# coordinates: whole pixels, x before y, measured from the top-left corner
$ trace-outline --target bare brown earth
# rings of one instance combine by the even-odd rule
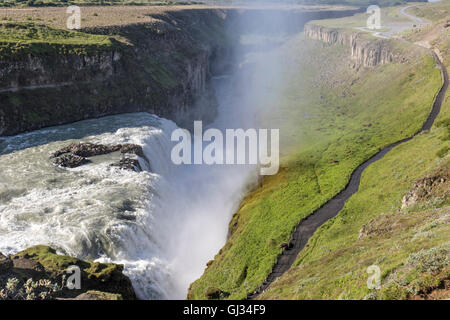
[[[428,293],[412,296],[409,298],[412,300],[450,300],[450,280],[445,280],[442,285],[442,288],[437,288]]]

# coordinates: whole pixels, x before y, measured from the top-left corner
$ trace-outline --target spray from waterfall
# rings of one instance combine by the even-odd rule
[[[188,286],[203,273],[206,265],[226,242],[229,221],[245,195],[259,179],[257,165],[175,165],[170,158],[172,148],[171,133],[178,128],[173,122],[148,114],[137,113],[113,116],[40,130],[0,140],[0,252],[13,253],[36,244],[50,245],[60,252],[81,258],[123,263],[139,298],[146,299],[185,299]],[[228,75],[218,75],[212,79],[219,105],[218,115],[215,121],[205,128],[230,129],[260,128],[261,119],[267,111],[277,107],[283,82],[282,61],[277,52],[291,30],[291,20],[286,18],[286,12],[254,9],[241,12],[234,17],[229,31],[240,35],[239,44],[234,48],[234,68]],[[99,157],[91,163],[74,169],[60,169],[51,164],[49,157],[53,152],[71,143],[80,141],[104,144],[135,143],[142,146],[151,166],[150,170],[134,172],[111,167],[111,156]]]

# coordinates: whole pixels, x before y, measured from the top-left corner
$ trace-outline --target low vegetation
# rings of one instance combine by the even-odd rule
[[[430,58],[419,60],[411,59],[404,65],[385,65],[355,76],[335,67],[345,59],[337,54],[342,48],[323,47],[319,51],[329,58],[321,63],[332,70],[322,69],[319,82],[308,89],[308,95],[301,95],[287,118],[295,119],[297,132],[293,131],[291,151],[300,147],[295,142],[302,129],[310,132],[310,140],[303,138],[302,153],[291,152],[278,175],[264,180],[260,187],[247,197],[231,224],[234,233],[201,278],[191,286],[190,298],[204,298],[204,282],[231,293],[232,298],[242,298],[264,280],[274,261],[280,243],[287,242],[293,223],[299,220],[313,210],[315,203],[320,203],[324,196],[342,188],[352,168],[359,163],[372,151],[371,142],[380,145],[416,129],[405,129],[412,124],[417,127],[424,119],[419,110],[429,112],[433,96],[440,86],[441,79]],[[270,299],[449,299],[449,199],[448,195],[450,98],[448,92],[441,111],[432,129],[395,148],[382,159],[369,166],[363,174],[359,190],[348,202],[340,214],[319,228],[290,270],[275,282],[258,298]],[[431,40],[433,45],[440,50],[447,68],[450,61],[448,51],[448,31],[441,15],[449,7],[449,2],[418,7],[413,10],[425,9],[422,16],[435,23],[421,30],[414,30],[415,42],[437,29]],[[405,208],[401,201],[418,179],[436,175],[441,186]],[[367,268],[372,265],[380,267],[381,285],[379,289],[369,289]],[[314,88],[330,89],[333,97],[322,110]],[[361,23],[361,17],[336,20],[339,27],[353,28]],[[401,118],[415,102],[428,108],[415,107],[409,110],[416,118]],[[301,75],[311,82],[317,75],[311,70]],[[395,103],[387,109],[392,114],[383,116],[383,105],[389,101]],[[396,11],[386,7],[384,12],[395,16]],[[318,22],[332,26],[332,20]],[[412,71],[407,65],[424,69]],[[412,81],[412,74],[419,77]],[[328,119],[326,110],[332,115]],[[310,121],[301,120],[306,116]],[[431,94],[426,98],[423,93]]]
[[[61,289],[58,284],[53,283],[47,279],[43,279],[36,281],[30,278],[25,282],[20,281],[18,278],[9,278],[6,282],[3,289],[0,290],[0,300],[48,300],[54,298],[54,294],[59,292]]]
[[[411,141],[394,149],[382,159],[372,165],[364,172],[359,190],[348,202],[339,215],[322,226],[310,240],[307,247],[300,254],[293,268],[271,286],[260,298],[265,299],[391,299],[422,298],[439,288],[443,288],[450,275],[449,254],[450,211],[448,194],[444,197],[432,194],[429,199],[402,209],[402,198],[408,191],[415,180],[433,170],[450,171],[449,160],[437,158],[435,153],[440,146],[442,130],[435,128],[430,132],[419,136]],[[368,277],[367,268],[373,264],[380,268],[381,286],[380,290],[367,288]]]
[[[342,63],[349,57],[346,49],[339,46],[328,46],[312,41],[297,39],[289,45],[302,49],[285,51],[295,52],[295,56],[283,57],[291,70],[281,95],[283,99],[278,103],[276,113],[267,116],[267,123],[280,128],[283,158],[280,172],[275,176],[267,177],[244,201],[230,224],[232,235],[201,278],[192,284],[189,299],[203,299],[208,285],[230,293],[229,298],[243,299],[265,280],[281,250],[280,244],[288,242],[292,231],[296,224],[344,188],[353,170],[361,163],[383,147],[413,134],[419,129],[429,113],[433,99],[441,84],[440,72],[436,68],[432,57],[406,44],[403,48],[404,55],[416,52],[404,63],[382,65],[375,68],[356,71],[349,67],[350,63]],[[386,191],[386,182],[379,190],[383,195]],[[327,239],[324,244],[335,243],[333,239]],[[408,179],[410,184],[414,178],[412,174]],[[429,156],[434,159],[436,150]],[[326,269],[321,261],[319,268]],[[342,233],[350,237],[352,232]],[[376,201],[385,199],[381,196]],[[310,285],[317,285],[311,280]]]
[[[2,23],[0,26],[0,58],[12,57],[16,58],[21,55],[28,54],[54,53],[59,54],[83,54],[107,50],[111,50],[119,46],[118,42],[110,37],[99,35],[95,35],[79,32],[66,30],[56,29],[43,25],[31,23]]]

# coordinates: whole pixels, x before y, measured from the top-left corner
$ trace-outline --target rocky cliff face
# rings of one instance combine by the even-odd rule
[[[320,11],[280,10],[272,12],[265,10],[204,9],[172,11],[153,15],[156,22],[86,29],[81,31],[89,33],[106,35],[122,40],[116,47],[82,54],[67,54],[61,53],[16,55],[0,60],[0,135],[11,135],[53,125],[58,125],[101,116],[130,112],[149,112],[172,120],[182,127],[190,127],[194,120],[212,121],[216,114],[216,101],[210,82],[211,75],[229,72],[234,47],[240,32],[259,30],[265,32],[299,32],[308,20],[345,16],[353,14],[358,10],[336,11]],[[286,22],[285,30],[278,30],[275,23],[281,19]]]
[[[350,57],[354,63],[353,65],[355,68],[366,67],[374,67],[382,64],[394,62],[400,62],[402,59],[401,55],[393,50],[390,39],[367,39],[363,37],[363,33],[345,31],[343,30],[325,27],[314,24],[307,24],[304,29],[305,35],[311,39],[318,40],[330,45],[341,45],[347,47],[350,52]]]
[[[96,54],[88,55],[77,55],[73,54],[67,55],[59,55],[56,60],[54,56],[37,56],[29,55],[18,59],[0,60],[0,90],[4,92],[8,90],[13,91],[18,91],[21,87],[40,86],[49,86],[80,81],[88,79],[92,81],[101,81],[111,77],[114,73],[114,66],[121,58],[121,52],[100,52]]]
[[[208,121],[214,118],[216,110],[216,101],[209,82],[215,57],[225,58],[230,41],[225,35],[218,35],[210,30],[225,29],[225,18],[211,9],[200,14],[171,13],[158,17],[158,23],[121,26],[84,30],[84,32],[108,35],[125,39],[125,43],[118,43],[117,48],[85,54],[38,54],[18,55],[0,61],[0,135],[10,135],[47,126],[73,122],[84,119],[119,113],[145,111],[173,120],[180,125],[199,119]],[[200,26],[204,31],[200,34],[196,31]]]

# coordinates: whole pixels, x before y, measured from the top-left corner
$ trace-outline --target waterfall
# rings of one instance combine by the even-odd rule
[[[201,275],[206,264],[226,241],[227,225],[244,192],[240,187],[247,178],[243,172],[246,168],[218,167],[175,166],[171,163],[170,152],[173,144],[170,140],[171,132],[177,128],[174,122],[143,113],[135,113],[82,121],[73,124],[44,129],[11,137],[3,137],[0,141],[0,182],[0,252],[11,254],[37,244],[44,244],[56,248],[59,252],[85,259],[125,264],[125,272],[131,279],[137,295],[144,299],[185,298],[187,288],[191,282]],[[92,163],[73,169],[61,169],[51,164],[50,157],[53,152],[71,143],[82,141],[109,145],[127,143],[140,144],[152,167],[140,172],[122,170],[110,166],[115,155],[105,155],[92,158]]]

